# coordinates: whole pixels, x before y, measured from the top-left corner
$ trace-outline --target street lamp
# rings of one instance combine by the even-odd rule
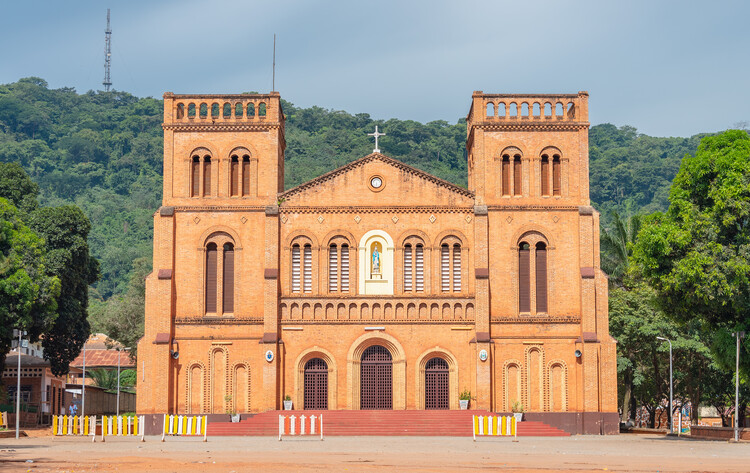
[[[117,400],[116,415],[119,416],[120,398],[120,376],[121,354],[122,351],[128,351],[132,348],[128,347],[121,348],[119,347],[117,349],[118,353],[118,357],[117,380]]]
[[[20,407],[21,385],[21,358],[22,336],[27,335],[27,332],[19,329],[14,329],[14,336],[17,335],[18,339],[17,354],[18,352],[17,373],[16,405],[15,414],[16,425],[15,438],[19,440],[20,433],[20,429],[19,424],[20,420]]]
[[[670,366],[670,388],[669,411],[669,417],[668,415],[670,429],[670,433],[674,432],[672,415],[673,399],[673,374],[672,351],[672,344],[671,340],[663,337],[657,336],[657,339],[669,342]]]
[[[738,403],[739,391],[739,368],[740,346],[740,341],[745,335],[745,331],[738,331],[731,334],[736,338],[736,380],[735,403],[734,430],[734,441],[738,443],[739,437],[739,428],[738,424],[739,416],[739,407]]]
[[[83,357],[82,380],[82,390],[81,413],[80,417],[82,423],[83,422],[85,410],[85,395],[86,373],[86,343],[88,340],[83,344]]]

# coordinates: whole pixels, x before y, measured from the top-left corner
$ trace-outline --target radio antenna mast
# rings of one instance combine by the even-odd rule
[[[110,26],[110,10],[108,7],[107,12],[107,26],[105,32],[105,61],[104,65],[105,73],[103,83],[106,92],[110,92],[110,87],[112,84],[110,76],[111,56],[111,36],[112,32]]]
[[[273,54],[272,78],[272,91],[275,91],[275,59],[276,39],[276,34],[274,33]]]

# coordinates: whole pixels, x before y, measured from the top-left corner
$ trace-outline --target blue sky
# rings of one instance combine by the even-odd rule
[[[383,118],[454,121],[467,113],[472,90],[499,93],[574,93],[582,89],[590,92],[590,122],[634,126],[644,133],[660,136],[688,136],[696,133],[721,130],[750,119],[750,29],[750,1],[595,1],[581,0],[471,1],[290,1],[189,0],[27,1],[5,2],[0,19],[0,84],[31,76],[43,77],[53,88],[71,86],[82,92],[101,89],[106,8],[112,8],[113,50],[112,87],[141,96],[161,96],[166,90],[178,93],[232,93],[271,90],[273,33],[277,34],[276,91],[298,106],[320,106]]]

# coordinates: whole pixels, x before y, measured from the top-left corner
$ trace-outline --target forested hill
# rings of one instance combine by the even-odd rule
[[[152,215],[161,202],[162,144],[162,100],[150,98],[138,98],[124,92],[88,92],[80,95],[73,88],[49,89],[45,80],[28,77],[12,84],[0,85],[0,162],[19,161],[40,187],[42,205],[59,205],[73,201],[91,220],[90,246],[94,256],[100,260],[102,277],[91,292],[91,298],[104,300],[127,291],[134,260],[151,256]],[[387,135],[381,139],[381,147],[387,155],[462,186],[466,186],[465,122],[463,117],[453,124],[438,120],[426,124],[405,120],[373,120],[367,113],[354,114],[317,107],[299,108],[285,101],[283,106],[286,117],[286,188],[294,186],[371,152],[373,144],[368,134],[378,125]],[[670,184],[684,155],[695,151],[700,138],[658,138],[638,134],[635,128],[605,124],[593,126],[590,132],[591,197],[596,207],[605,214],[612,210],[636,212],[666,209]],[[457,117],[465,111],[456,110]]]

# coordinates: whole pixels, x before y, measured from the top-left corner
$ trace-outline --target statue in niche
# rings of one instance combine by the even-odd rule
[[[381,269],[380,264],[381,254],[379,250],[380,245],[378,243],[374,243],[372,247],[372,263],[371,267],[372,269],[371,273],[372,273],[371,277],[376,278],[374,277],[379,277],[381,273]]]

